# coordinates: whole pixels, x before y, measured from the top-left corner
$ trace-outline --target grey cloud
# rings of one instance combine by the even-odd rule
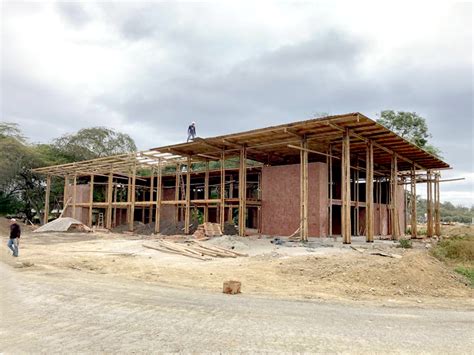
[[[61,1],[55,4],[59,12],[66,21],[70,24],[77,27],[81,27],[88,23],[91,19],[91,17],[84,8],[82,4],[78,2],[69,1],[67,2]]]

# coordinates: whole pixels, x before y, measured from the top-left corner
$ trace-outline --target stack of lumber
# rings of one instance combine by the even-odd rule
[[[222,231],[219,224],[218,223],[214,223],[206,222],[206,223],[199,225],[197,229],[193,235],[194,238],[198,240],[206,240],[212,237],[217,236],[222,236]]]
[[[221,247],[205,245],[197,241],[193,241],[189,244],[177,243],[169,241],[160,240],[155,243],[151,244],[152,243],[143,244],[143,246],[147,248],[169,253],[177,254],[194,258],[201,260],[212,260],[208,257],[230,257],[234,258],[238,256],[248,256],[247,254],[239,253],[233,250],[222,248]]]

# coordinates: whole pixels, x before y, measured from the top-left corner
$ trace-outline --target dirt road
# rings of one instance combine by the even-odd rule
[[[137,280],[112,278],[108,275],[61,270],[40,273],[28,272],[0,263],[1,280],[0,285],[1,320],[0,353],[43,352],[199,352],[283,352],[418,353],[470,353],[474,345],[473,332],[473,311],[445,310],[371,306],[367,303],[353,304],[257,298],[243,295],[231,296],[199,290],[173,289]]]

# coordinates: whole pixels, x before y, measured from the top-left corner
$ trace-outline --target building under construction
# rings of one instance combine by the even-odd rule
[[[109,229],[126,223],[132,232],[136,221],[153,224],[156,233],[160,232],[160,226],[181,223],[185,234],[189,233],[192,219],[198,214],[206,222],[224,223],[229,222],[236,224],[240,236],[250,232],[282,236],[299,234],[303,240],[313,237],[342,236],[343,243],[351,243],[351,236],[365,236],[368,242],[373,241],[376,236],[397,239],[404,234],[409,224],[412,237],[416,237],[416,190],[419,183],[427,184],[427,235],[440,235],[439,183],[441,170],[448,169],[449,165],[433,155],[416,146],[360,113],[351,113],[313,119],[210,138],[197,138],[191,142],[155,148],[145,151],[41,168],[34,170],[47,176],[46,201],[49,201],[51,177],[65,178],[64,207],[65,213],[91,226],[98,223]],[[49,204],[46,202],[44,214],[49,216]]]

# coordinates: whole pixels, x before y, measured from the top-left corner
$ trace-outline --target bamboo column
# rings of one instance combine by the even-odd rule
[[[433,229],[433,206],[432,201],[433,197],[432,180],[432,174],[430,170],[428,170],[427,173],[427,237],[433,237],[434,234]]]
[[[115,206],[113,206],[112,211],[112,227],[116,227],[117,225],[117,207]],[[116,185],[113,190],[114,190],[113,202],[117,203],[118,193],[118,185]]]
[[[416,203],[417,205],[416,196],[416,179],[415,168],[413,165],[411,172],[410,180],[411,186],[411,199],[410,197],[411,205],[411,237],[413,238],[417,238],[417,214]]]
[[[153,220],[153,212],[154,192],[154,186],[155,172],[155,168],[152,168],[151,174],[150,187],[150,192],[149,201],[150,205],[149,210],[148,223],[151,224]]]
[[[157,191],[156,203],[155,216],[155,233],[159,233],[160,231],[161,208],[162,194],[162,176],[161,159],[159,159],[158,167],[157,180],[157,187],[156,185]]]
[[[206,159],[205,174],[204,194],[204,198],[206,201],[209,199],[209,160]],[[207,201],[206,203],[204,207],[204,222],[208,222],[209,220],[209,209]]]
[[[239,236],[245,236],[246,230],[246,190],[247,192],[246,183],[246,176],[247,172],[246,161],[246,148],[240,148],[240,156],[239,163],[240,161],[239,172]]]
[[[63,203],[63,209],[65,209],[67,201],[68,201],[69,187],[69,177],[67,174],[64,178],[64,182]],[[65,213],[65,211],[62,212]]]
[[[440,186],[439,181],[440,175],[438,171],[436,174],[435,172],[434,191],[434,209],[435,231],[435,235],[439,237],[441,234],[440,212]]]
[[[228,208],[228,218],[227,216],[228,223],[232,223],[233,219],[233,210],[231,204]],[[231,175],[231,179],[229,185],[229,198],[232,199],[233,197],[233,190],[234,186],[233,182],[233,178]]]
[[[301,147],[303,148],[300,152],[300,214],[300,236],[302,241],[308,241],[308,150],[308,146],[307,141],[304,137],[301,142]]]
[[[76,201],[77,193],[76,189],[77,181],[77,175],[74,175],[73,180],[73,188],[72,205],[73,209],[72,210],[72,218],[76,218]]]
[[[92,228],[93,208],[93,201],[94,183],[94,176],[92,173],[90,176],[90,183],[89,200],[88,219],[88,227]]]
[[[191,159],[188,155],[187,159],[186,180],[186,184],[185,197],[186,201],[185,210],[185,234],[189,234],[190,226],[190,197],[191,189],[190,185],[191,171]]]
[[[356,170],[353,172],[354,176],[355,201],[354,215],[355,223],[355,236],[359,236],[359,227],[360,229],[359,220],[359,187],[360,189],[359,180],[359,160],[357,154],[356,157]]]
[[[48,223],[49,215],[49,206],[50,196],[51,180],[51,176],[49,175],[47,175],[46,182],[45,198],[44,209],[44,219],[43,224],[44,224]]]
[[[130,168],[129,173],[127,188],[127,220],[130,227],[131,209],[131,196],[132,192],[131,187],[132,189],[131,176],[132,172]]]
[[[219,206],[220,210],[219,215],[220,225],[222,230],[224,229],[225,217],[225,155],[224,151],[221,152],[220,167],[220,204]]]
[[[341,170],[342,193],[341,200],[342,198],[341,219],[341,228],[342,240],[344,244],[351,244],[351,203],[350,164],[350,139],[349,130],[350,129],[346,128],[344,133],[342,145]]]
[[[106,227],[107,229],[111,229],[112,223],[112,207],[113,187],[113,173],[111,172],[108,177],[107,194],[107,200]]]
[[[391,175],[390,180],[391,186],[391,219],[392,239],[397,241],[400,237],[400,229],[398,209],[398,182],[397,176],[398,178],[398,172],[397,155],[393,153],[391,164]]]
[[[134,164],[132,169],[131,186],[130,190],[131,192],[131,198],[129,222],[129,231],[133,232],[134,228],[134,218],[135,212],[136,192],[136,164]]]
[[[374,209],[373,202],[374,198],[373,193],[374,180],[373,159],[373,142],[370,140],[367,146],[366,157],[366,213],[365,217],[366,225],[366,242],[374,242]]]
[[[175,201],[177,201],[181,200],[180,195],[180,173],[181,167],[179,163],[177,163],[176,166],[175,185]],[[176,204],[175,207],[175,223],[177,224],[179,221],[179,211],[180,209],[179,204]]]
[[[329,150],[328,155],[329,155],[328,159],[329,159],[328,163],[329,175],[329,211],[328,236],[333,236],[332,220],[333,220],[333,188],[333,161],[332,144],[329,144]]]

